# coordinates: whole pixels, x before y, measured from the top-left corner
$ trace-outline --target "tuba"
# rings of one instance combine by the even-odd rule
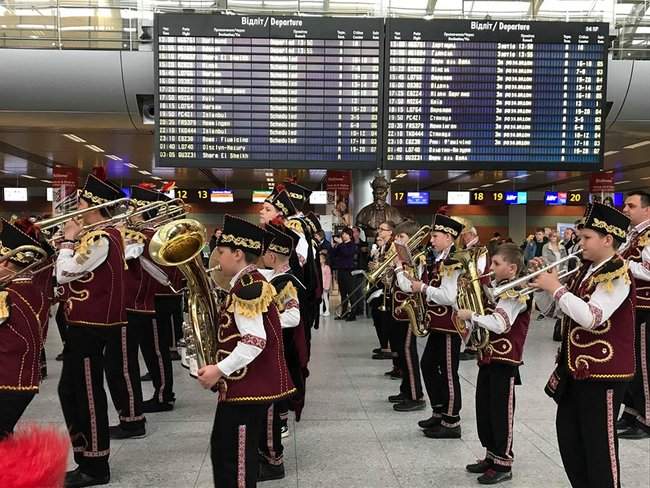
[[[209,364],[217,364],[217,339],[216,332],[219,304],[210,287],[210,279],[203,264],[201,254],[206,241],[206,229],[198,220],[188,219],[180,219],[168,223],[159,228],[152,238],[149,247],[150,256],[158,264],[162,266],[178,267],[187,280],[189,323],[184,325],[184,333],[187,344],[187,353],[190,366],[190,374],[196,377],[196,371]]]
[[[480,281],[482,276],[478,268],[478,262],[481,257],[488,258],[488,252],[486,247],[477,247],[458,251],[453,254],[452,259],[457,260],[462,266],[463,273],[458,280],[458,289],[457,304],[459,309],[465,309],[470,310],[480,315],[485,315],[484,298],[484,292]],[[469,340],[470,345],[480,351],[488,345],[489,341],[489,332],[481,327],[474,327],[470,335]],[[454,322],[455,326],[461,336],[465,336],[466,328],[465,322],[455,317]]]
[[[429,330],[426,325],[426,307],[424,301],[423,293],[413,293],[409,298],[402,303],[397,309],[402,311],[408,316],[409,322],[409,327],[413,335],[417,337],[423,337],[429,334]],[[427,252],[425,248],[413,257],[413,262],[415,266],[424,256]],[[404,269],[410,280],[417,279],[415,269]]]

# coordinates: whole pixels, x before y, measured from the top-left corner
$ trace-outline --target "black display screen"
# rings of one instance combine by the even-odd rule
[[[163,13],[156,16],[154,48],[155,53],[156,115],[156,160],[162,166],[376,168],[380,164],[382,124],[381,115],[382,74],[384,19],[292,17],[186,14]]]
[[[553,22],[389,19],[386,23],[386,47],[384,109],[384,168],[470,169],[476,167],[535,169],[595,169],[601,167],[603,161],[608,25],[604,23],[575,23]]]

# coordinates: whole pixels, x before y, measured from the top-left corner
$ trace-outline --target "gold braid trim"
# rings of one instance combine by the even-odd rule
[[[124,240],[129,244],[133,244],[136,243],[141,244],[146,242],[147,238],[143,233],[130,229],[126,229],[122,231]]]
[[[285,222],[285,226],[290,229],[300,234],[300,235],[304,235],[304,232],[301,224],[298,220],[294,219],[290,219]]]
[[[9,305],[8,300],[9,296],[7,291],[3,291],[1,292],[0,293],[0,319],[6,320],[9,316],[10,315],[9,310]]]
[[[650,246],[650,230],[648,230],[640,235],[638,241],[639,246],[642,247]]]
[[[281,291],[277,293],[274,299],[277,306],[284,309],[284,304],[288,301],[292,299],[298,300],[297,290],[291,281],[288,281]]]
[[[443,263],[440,267],[440,274],[448,277],[452,275],[454,271],[459,270],[457,269],[462,269],[463,267],[462,263],[458,262],[454,262],[449,264],[445,264]]]
[[[627,263],[625,263],[617,269],[611,272],[599,274],[592,278],[592,283],[595,285],[602,283],[604,283],[605,289],[609,292],[613,291],[613,281],[618,278],[622,278],[626,284],[630,284],[630,279],[628,273],[628,267]]]
[[[273,302],[276,291],[272,284],[266,282],[262,282],[262,290],[260,296],[251,300],[247,300],[240,298],[234,294],[231,295],[232,300],[228,308],[228,312],[240,314],[248,318],[253,318],[266,312],[267,312],[269,305]]]
[[[83,236],[78,244],[75,249],[75,253],[80,254],[88,255],[91,253],[90,246],[98,241],[102,237],[108,238],[108,233],[104,231],[100,230],[96,230],[87,233]]]
[[[497,297],[498,300],[505,299],[517,299],[520,303],[525,304],[531,297],[531,295],[522,295],[521,290],[513,289],[509,289]]]

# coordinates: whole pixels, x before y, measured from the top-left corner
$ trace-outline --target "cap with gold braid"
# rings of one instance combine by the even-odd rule
[[[84,199],[91,205],[97,205],[122,198],[125,196],[121,190],[111,183],[102,180],[91,174],[89,174],[84,187],[80,191],[79,197]]]
[[[221,237],[217,240],[217,246],[229,247],[233,249],[237,249],[257,255],[261,255],[264,248],[265,230],[249,222],[230,215],[225,215],[223,229]]]
[[[285,190],[280,187],[276,187],[271,194],[267,197],[265,201],[269,203],[279,210],[285,217],[288,217],[296,214],[296,209],[294,205],[292,200],[286,190]]]
[[[297,211],[302,211],[308,201],[312,191],[296,183],[288,182],[283,184]]]
[[[271,238],[269,242],[267,250],[274,253],[289,257],[293,251],[294,247],[294,239],[274,225],[267,225],[265,228],[268,234],[271,234]]]
[[[463,224],[447,216],[438,213],[434,215],[432,227],[432,232],[442,232],[447,234],[453,237],[454,239],[458,237],[463,230],[464,227]]]
[[[48,244],[40,242],[10,223],[4,219],[0,219],[2,227],[0,234],[0,256],[6,256],[12,251],[22,246],[35,246],[41,248],[51,256],[55,251]],[[30,264],[38,257],[28,252],[19,252],[11,257],[10,261],[23,266]]]
[[[599,203],[592,203],[587,207],[584,218],[584,228],[591,229],[602,234],[610,235],[617,241],[621,243],[626,240],[627,232],[630,223],[630,219],[617,209],[612,206]]]

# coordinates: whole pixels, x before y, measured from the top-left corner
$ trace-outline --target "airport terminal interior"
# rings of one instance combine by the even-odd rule
[[[520,488],[635,488],[650,484],[650,0],[0,0],[0,488],[149,487],[171,488],[332,487],[359,488],[470,487],[489,483]]]

